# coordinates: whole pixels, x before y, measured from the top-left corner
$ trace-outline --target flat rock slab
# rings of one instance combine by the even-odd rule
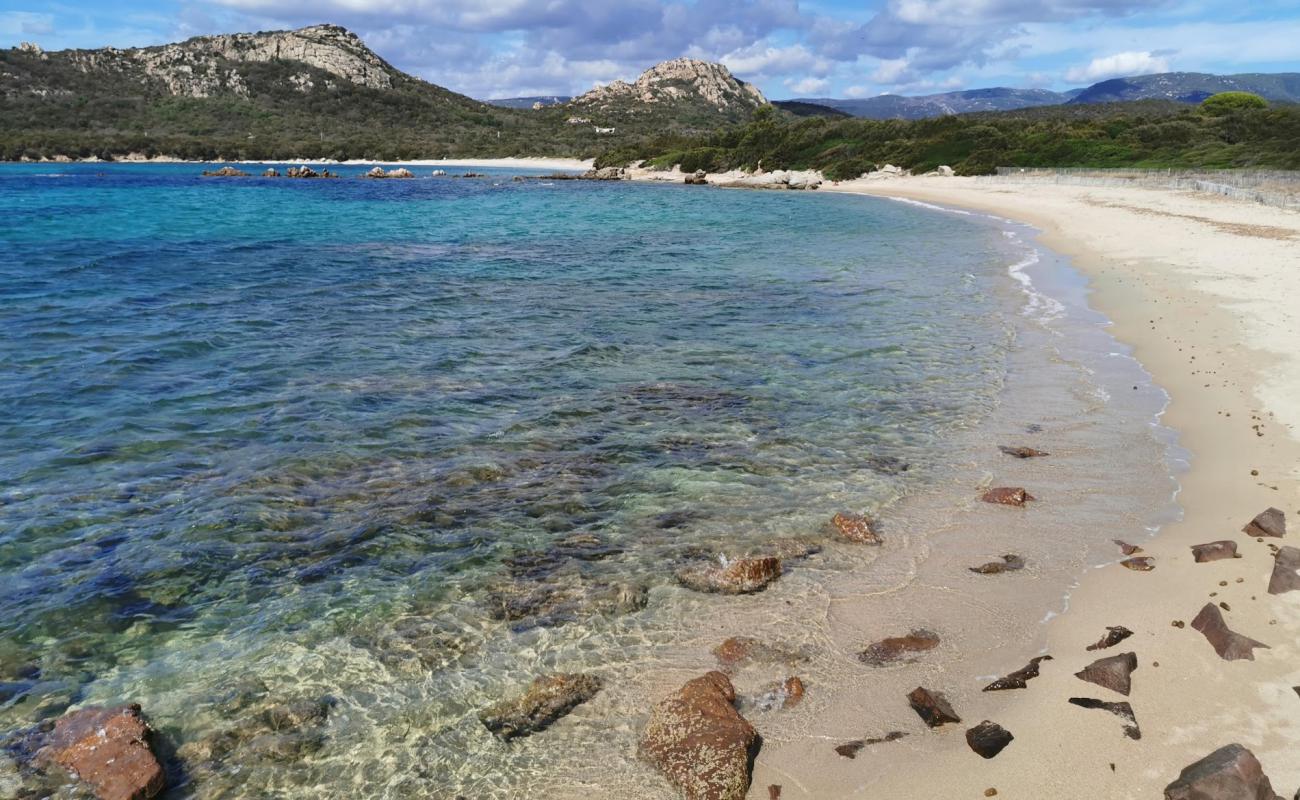
[[[1026,688],[1028,681],[1039,676],[1039,663],[1045,660],[1052,660],[1051,655],[1042,655],[1034,658],[1024,667],[1003,677],[984,687],[983,691],[996,691]]]
[[[562,673],[537,677],[521,696],[498,703],[480,712],[479,719],[488,730],[504,740],[539,732],[570,712],[577,706],[591,699],[601,688],[601,680],[594,675]]]
[[[1240,557],[1237,552],[1237,543],[1230,540],[1221,540],[1204,544],[1192,545],[1191,549],[1196,563],[1204,563],[1218,560],[1236,558]]]
[[[781,573],[781,560],[773,556],[741,558],[727,561],[703,562],[682,567],[675,574],[681,584],[696,591],[729,594],[746,594],[760,591],[779,578]]]
[[[1276,508],[1271,507],[1259,514],[1243,528],[1243,532],[1253,537],[1267,536],[1272,537],[1284,537],[1286,530],[1285,516],[1284,512]]]
[[[972,572],[979,574],[998,574],[1009,571],[1015,571],[1023,569],[1025,565],[1025,561],[1021,556],[1013,554],[1002,555],[1002,561],[989,562],[977,567],[973,567],[967,568]]]
[[[1049,453],[1032,448],[1020,446],[999,446],[999,450],[1003,453],[1007,455],[1022,459],[1050,456]]]
[[[1123,626],[1108,626],[1106,634],[1097,642],[1092,645],[1087,646],[1085,650],[1092,651],[1108,648],[1117,644],[1132,636],[1133,632]]]
[[[1112,690],[1126,696],[1131,692],[1131,674],[1138,666],[1136,655],[1132,652],[1099,659],[1075,674],[1078,678]]]
[[[952,708],[948,700],[942,693],[919,687],[908,694],[909,703],[929,728],[935,728],[950,723],[960,723],[961,719]]]
[[[1164,789],[1164,800],[1283,800],[1274,791],[1257,758],[1242,745],[1234,743],[1222,747],[1183,769],[1178,778]]]
[[[882,666],[904,660],[910,655],[931,650],[940,645],[940,639],[937,634],[923,629],[917,629],[904,636],[887,638],[872,644],[859,653],[858,658],[861,662],[873,666]]]
[[[1282,546],[1275,555],[1275,561],[1268,588],[1269,594],[1279,594],[1300,589],[1300,548],[1289,546]]]
[[[841,539],[856,543],[872,545],[882,544],[883,540],[876,531],[874,523],[870,518],[864,515],[842,512],[834,515],[831,521],[831,527]]]
[[[1112,542],[1118,546],[1124,555],[1129,556],[1143,552],[1143,548],[1139,546],[1133,545],[1117,539],[1113,539]]]
[[[1155,566],[1155,559],[1148,556],[1140,556],[1126,559],[1120,562],[1122,566],[1133,571],[1145,572],[1154,570]]]
[[[1137,740],[1141,739],[1141,733],[1130,703],[1126,702],[1108,702],[1092,698],[1072,697],[1067,701],[1072,704],[1083,708],[1104,710],[1119,716],[1123,722],[1123,729],[1124,735],[1131,739]]]
[[[655,706],[639,743],[639,752],[663,773],[670,783],[688,800],[743,800],[751,782],[752,763],[761,743],[756,731],[734,708],[735,692],[730,680],[722,673],[714,671],[690,681]]]
[[[753,663],[775,663],[793,665],[804,660],[803,654],[764,642],[752,637],[730,637],[712,650],[720,665],[727,670]]]
[[[971,749],[985,759],[991,759],[1000,753],[1015,738],[1012,734],[1001,726],[993,722],[986,720],[966,731],[966,739]]]
[[[1191,623],[1192,628],[1203,633],[1220,657],[1226,660],[1254,660],[1253,648],[1268,648],[1269,646],[1228,629],[1219,607],[1212,603],[1207,603],[1201,610]]]
[[[1023,507],[1027,502],[1037,500],[1024,489],[1019,487],[997,487],[987,490],[981,497],[982,502],[1018,507]]]
[[[91,788],[98,800],[146,800],[158,794],[164,786],[165,774],[149,745],[151,730],[142,716],[139,705],[131,704],[114,707],[88,707],[67,714],[56,723],[49,742],[36,755],[38,765],[53,762],[74,773]]]

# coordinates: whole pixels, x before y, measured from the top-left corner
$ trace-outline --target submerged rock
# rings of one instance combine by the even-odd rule
[[[1154,558],[1147,556],[1140,556],[1123,560],[1119,563],[1129,570],[1142,572],[1151,571],[1155,568],[1155,562]]]
[[[999,446],[999,450],[1003,453],[1017,458],[1024,459],[1049,456],[1049,453],[1028,447]]]
[[[1034,658],[1024,667],[1003,677],[984,687],[983,691],[996,691],[1026,688],[1028,680],[1038,677],[1040,662],[1053,659],[1050,655],[1042,655]]]
[[[1130,556],[1144,551],[1140,546],[1129,544],[1121,540],[1115,539],[1112,542],[1119,547],[1123,555]]]
[[[879,545],[883,541],[876,531],[872,520],[864,515],[845,512],[839,512],[832,517],[831,526],[840,538],[851,542],[872,545]]]
[[[805,688],[801,679],[796,676],[791,676],[782,681],[772,683],[763,688],[753,701],[753,706],[761,711],[770,711],[778,708],[789,709],[799,704],[803,699]]]
[[[703,562],[683,567],[677,571],[676,576],[681,584],[696,591],[729,594],[745,594],[760,591],[779,578],[781,573],[781,562],[779,558],[768,556],[765,557],[743,558],[718,562]]]
[[[594,675],[562,673],[537,677],[521,696],[498,703],[480,712],[479,719],[487,729],[503,740],[524,736],[543,730],[558,719],[568,714],[573,708],[591,699],[601,688],[601,680]]]
[[[859,751],[866,746],[896,741],[907,736],[907,733],[900,731],[892,731],[887,733],[882,737],[856,740],[839,745],[834,748],[838,754],[850,759],[854,759]]]
[[[1283,546],[1275,554],[1275,561],[1268,588],[1269,594],[1279,594],[1300,589],[1300,576],[1297,572],[1300,568],[1300,547]]]
[[[1212,603],[1207,603],[1193,620],[1191,626],[1202,633],[1214,648],[1217,654],[1225,660],[1254,660],[1253,648],[1268,648],[1269,646],[1245,636],[1232,631],[1227,626],[1219,607]]]
[[[904,636],[887,638],[870,645],[858,654],[859,661],[872,666],[882,666],[899,661],[910,655],[934,649],[941,643],[938,634],[922,629],[917,629]]]
[[[1196,563],[1204,563],[1223,559],[1238,558],[1236,542],[1229,540],[1221,540],[1204,544],[1192,545],[1191,549]]]
[[[1164,800],[1283,800],[1274,791],[1257,758],[1242,745],[1234,743],[1222,747],[1183,769],[1178,778],[1164,789]]]
[[[98,800],[146,800],[161,792],[165,782],[164,772],[149,744],[152,731],[142,716],[140,706],[132,704],[115,707],[87,707],[67,714],[55,724],[48,743],[36,755],[37,766],[54,762],[75,774],[92,789]]]
[[[1017,507],[1022,507],[1029,501],[1036,501],[1035,497],[1029,494],[1025,489],[1018,487],[997,487],[988,490],[981,496],[981,500],[987,503],[1007,505]]]
[[[773,556],[782,560],[782,562],[801,559],[820,552],[822,548],[820,544],[806,540],[794,538],[779,538],[763,544],[757,548],[751,555],[756,556]]]
[[[1086,650],[1091,651],[1108,648],[1117,644],[1132,636],[1134,632],[1122,626],[1108,626],[1106,634],[1097,642],[1092,645],[1087,646]]]
[[[1123,721],[1123,729],[1124,735],[1131,739],[1137,740],[1141,738],[1141,733],[1130,703],[1126,702],[1108,702],[1092,698],[1072,697],[1067,702],[1084,708],[1104,710],[1119,716]]]
[[[486,600],[493,619],[515,622],[515,629],[558,626],[574,620],[600,615],[613,616],[636,612],[644,608],[649,598],[646,587],[620,582],[574,580],[537,583],[523,582],[510,582],[499,586],[490,592]]]
[[[1025,562],[1021,556],[1013,554],[1002,555],[1002,562],[989,562],[977,567],[967,568],[971,571],[980,574],[998,574],[1009,571],[1016,571],[1024,568]]]
[[[985,759],[991,759],[1000,753],[1015,738],[1012,734],[1001,726],[985,719],[978,725],[967,730],[966,739],[971,749]]]
[[[792,665],[805,660],[802,654],[771,645],[751,637],[730,637],[712,650],[722,668],[729,670],[754,662],[773,663]]]
[[[1276,508],[1271,507],[1259,514],[1243,528],[1243,532],[1253,537],[1267,536],[1272,537],[1284,537],[1286,531],[1285,516],[1284,512]]]
[[[1112,690],[1126,696],[1131,692],[1131,674],[1138,666],[1135,653],[1130,652],[1099,659],[1075,674],[1078,678]]]
[[[960,723],[961,719],[957,715],[946,698],[942,693],[919,687],[910,692],[908,696],[909,703],[913,709],[930,728],[935,728],[950,723]]]
[[[655,706],[640,740],[639,751],[651,763],[689,800],[743,800],[749,788],[753,758],[757,755],[760,741],[756,731],[734,708],[735,692],[730,680],[722,673],[714,671],[692,680]]]

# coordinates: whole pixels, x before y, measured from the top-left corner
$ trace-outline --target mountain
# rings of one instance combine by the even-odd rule
[[[917,96],[884,95],[861,99],[801,98],[791,102],[809,103],[830,107],[862,118],[879,119],[922,119],[961,113],[1014,110],[1052,105],[1121,102],[1141,100],[1171,100],[1184,103],[1197,103],[1214,93],[1233,90],[1253,92],[1272,102],[1300,103],[1300,73],[1217,75],[1198,73],[1165,73],[1103,81],[1085,88],[1056,92],[1039,89],[1018,89],[999,87]]]
[[[1084,89],[1068,102],[1077,104],[1091,103],[1118,102],[1145,99],[1166,99],[1187,103],[1198,103],[1213,94],[1225,91],[1244,91],[1257,94],[1272,102],[1300,103],[1300,73],[1250,73],[1227,75],[1217,75],[1201,73],[1175,72],[1114,79],[1100,82]]]
[[[784,101],[771,101],[773,105],[796,116],[803,117],[817,116],[831,118],[844,118],[853,116],[848,112],[828,106],[803,101],[791,100]]]
[[[483,102],[499,107],[518,109],[538,109],[565,103],[572,99],[570,96],[531,96],[527,97],[520,97],[489,99]]]
[[[759,108],[769,103],[755,86],[736,79],[724,65],[687,58],[678,58],[657,64],[644,72],[632,83],[617,80],[574,98],[561,107],[582,118],[591,118],[595,124],[609,126],[652,120],[664,123],[671,121],[675,127],[688,130],[703,130],[716,127],[721,123],[746,121]]]

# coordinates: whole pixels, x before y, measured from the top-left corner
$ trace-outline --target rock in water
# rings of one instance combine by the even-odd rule
[[[1029,494],[1025,489],[1017,487],[998,487],[987,490],[980,499],[988,503],[1007,505],[1018,507],[1023,507],[1026,502],[1036,500],[1036,498]]]
[[[1008,571],[1015,571],[1023,569],[1025,565],[1024,559],[1021,556],[1013,554],[1002,555],[1003,562],[989,562],[977,567],[972,567],[968,570],[980,574],[999,574]]]
[[[201,172],[203,177],[247,177],[248,173],[228,165],[215,170]]]
[[[944,695],[918,686],[908,696],[909,704],[930,728],[938,727],[948,723],[960,723],[961,719],[957,715]]]
[[[742,558],[721,562],[704,562],[683,567],[675,574],[680,584],[697,591],[730,594],[744,594],[760,591],[779,577],[781,573],[781,560],[775,557]]]
[[[1049,654],[1032,658],[1028,665],[997,680],[985,687],[982,691],[996,691],[1026,688],[1028,680],[1038,677],[1039,673],[1039,663],[1045,660],[1053,660]]]
[[[1257,647],[1268,648],[1267,645],[1232,631],[1227,627],[1219,607],[1211,603],[1207,603],[1190,624],[1193,628],[1203,633],[1223,660],[1254,660],[1253,649]]]
[[[1091,651],[1108,648],[1117,644],[1132,636],[1134,632],[1122,626],[1108,626],[1107,632],[1099,641],[1092,645],[1087,646],[1086,650]]]
[[[832,526],[838,535],[845,540],[861,544],[878,545],[882,543],[882,539],[875,530],[873,521],[864,515],[842,512],[834,515],[831,522]]]
[[[1164,800],[1282,800],[1273,790],[1269,779],[1263,774],[1262,767],[1254,755],[1241,745],[1235,743],[1223,747],[1183,769],[1178,778],[1164,789]]]
[[[280,177],[279,173],[276,169],[272,168],[268,168],[262,173],[263,177]]]
[[[892,731],[887,733],[882,737],[878,737],[852,741],[835,747],[835,751],[840,755],[850,759],[855,758],[857,753],[866,746],[896,741],[907,736],[907,733],[900,731]]]
[[[725,670],[730,671],[734,667],[742,667],[752,662],[777,663],[792,665],[804,660],[803,654],[765,643],[752,637],[730,637],[712,650],[719,663]]]
[[[363,177],[370,178],[386,178],[389,176],[382,167],[376,166],[365,173]]]
[[[1129,652],[1097,660],[1079,672],[1075,673],[1076,677],[1110,689],[1126,696],[1131,692],[1131,674],[1138,666],[1135,653]]]
[[[1028,447],[999,446],[999,450],[1004,454],[1018,458],[1023,459],[1049,456],[1049,453]]]
[[[386,177],[404,179],[414,178],[414,175],[408,168],[400,167],[388,172]]]
[[[1300,589],[1300,574],[1296,574],[1300,567],[1300,548],[1284,546],[1275,554],[1275,562],[1268,588],[1269,594],[1279,594]]]
[[[859,661],[872,666],[881,666],[898,661],[908,655],[930,650],[940,645],[940,638],[935,634],[924,629],[912,630],[907,636],[886,638],[870,645],[858,655]]]
[[[1124,722],[1123,729],[1124,735],[1131,739],[1137,740],[1141,738],[1141,733],[1131,706],[1128,702],[1107,702],[1092,698],[1070,697],[1067,702],[1084,708],[1106,710],[1120,717]]]
[[[1271,507],[1259,514],[1243,528],[1243,532],[1253,537],[1267,536],[1272,537],[1284,537],[1286,530],[1285,517],[1284,512],[1276,508]]]
[[[1190,546],[1196,563],[1204,563],[1223,559],[1238,558],[1236,542],[1228,540],[1222,540],[1203,544]]]
[[[722,673],[714,671],[690,681],[654,707],[639,744],[640,753],[663,773],[671,784],[689,800],[743,800],[750,784],[752,761],[761,745],[756,731],[734,708],[735,692],[730,680]]]
[[[1119,563],[1129,570],[1142,572],[1151,571],[1155,568],[1155,562],[1154,558],[1147,556],[1142,556],[1125,559]]]
[[[506,740],[540,731],[567,714],[578,705],[590,699],[601,689],[601,681],[595,676],[587,674],[561,674],[537,677],[522,696],[498,703],[480,712],[479,719],[489,731]]]
[[[1129,544],[1121,540],[1115,539],[1114,538],[1113,543],[1120,547],[1121,551],[1124,555],[1129,556],[1143,552],[1143,549],[1139,546]]]
[[[1014,738],[1011,733],[995,723],[985,720],[978,725],[966,731],[966,737],[968,744],[974,752],[986,759],[991,759],[1000,753]]]
[[[139,704],[132,704],[109,708],[92,706],[68,713],[56,723],[49,743],[38,752],[36,759],[38,763],[54,762],[74,773],[92,788],[98,800],[148,800],[160,792],[165,782],[164,772],[149,746],[151,730],[142,716]]]

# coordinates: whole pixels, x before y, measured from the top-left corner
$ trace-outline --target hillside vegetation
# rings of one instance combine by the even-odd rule
[[[695,138],[666,134],[610,150],[598,158],[597,166],[622,165],[642,160],[665,169],[679,163],[684,171],[746,169],[819,169],[830,179],[850,179],[889,163],[921,173],[949,164],[960,174],[988,174],[1000,166],[1022,167],[1253,168],[1300,169],[1300,106],[1206,110],[1161,100],[1109,105],[1060,106],[909,121],[813,118],[789,121],[768,110],[760,110],[751,123]]]

